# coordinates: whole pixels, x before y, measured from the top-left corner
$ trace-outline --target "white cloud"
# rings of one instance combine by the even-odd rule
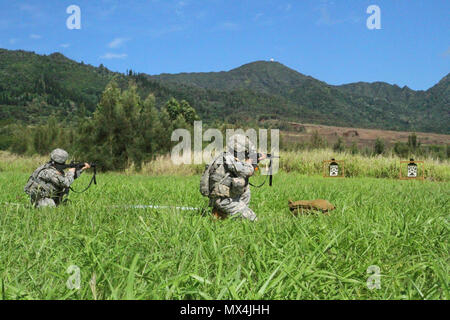
[[[202,11],[198,11],[195,15],[196,18],[198,19],[202,19],[206,17],[208,13],[207,12],[206,10],[200,10]]]
[[[319,10],[320,10],[320,16],[318,20],[316,22],[317,25],[331,25],[333,24],[333,20],[332,22],[329,11],[327,7],[326,6],[322,6]]]
[[[292,4],[290,3],[286,3],[288,4],[281,4],[277,6],[277,10],[287,12],[291,11],[292,7]]]
[[[240,28],[239,24],[232,22],[228,21],[220,24],[214,29],[217,30],[234,31],[241,29]]]
[[[321,5],[316,8],[315,11],[319,11],[319,17],[317,21],[316,20],[316,25],[320,25],[331,26],[338,24],[345,23],[359,23],[362,19],[360,15],[358,15],[353,11],[350,16],[342,17],[338,19],[331,16],[335,8],[335,2],[327,0],[321,0]]]
[[[111,53],[107,53],[103,55],[99,58],[106,59],[123,59],[127,58],[128,55],[124,53],[122,54]]]
[[[184,16],[184,7],[188,4],[184,1],[180,1],[176,4],[175,9],[175,14],[178,16]]]
[[[154,37],[160,37],[169,34],[173,33],[178,32],[184,31],[186,28],[186,26],[182,25],[173,25],[171,26],[165,26],[159,29],[155,29],[150,32],[151,36]]]
[[[64,43],[66,44],[61,44],[60,47],[65,48],[71,47],[70,46],[70,44]]]
[[[21,4],[19,7],[20,10],[23,11],[35,11],[37,8],[34,6],[27,4]]]
[[[40,19],[44,17],[44,13],[40,7],[41,6],[36,6],[28,4],[22,4],[18,6],[19,10],[35,18]]]
[[[99,8],[99,13],[100,17],[104,18],[108,18],[113,15],[116,11],[118,7],[117,5],[107,5],[109,6],[101,6],[101,8]],[[105,9],[105,7],[109,8],[107,9]]]
[[[33,39],[40,39],[43,37],[41,35],[35,34],[30,34],[30,38]]]
[[[259,20],[260,18],[264,16],[264,13],[256,13],[253,19],[255,21]]]
[[[130,39],[127,38],[116,38],[108,44],[108,47],[111,48],[118,48],[124,44],[124,43]]]
[[[10,40],[9,38],[9,43],[12,44],[14,44],[18,42],[20,40],[16,38],[11,38]]]
[[[252,19],[258,26],[269,26],[273,25],[274,22],[273,17],[265,15],[264,13],[260,12],[259,12],[255,14]]]

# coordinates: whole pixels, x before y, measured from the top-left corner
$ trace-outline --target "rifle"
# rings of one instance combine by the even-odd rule
[[[77,193],[82,193],[88,190],[92,184],[92,183],[97,184],[96,176],[97,170],[96,171],[97,164],[95,163],[88,163],[93,170],[94,170],[93,175],[87,187],[81,191],[76,191],[71,187],[67,188],[65,194],[68,195],[69,191],[69,189],[74,192]],[[85,162],[79,162],[79,163],[72,161],[71,163],[63,165],[62,166],[63,169],[71,168],[75,168],[76,171],[80,170],[85,166]]]
[[[273,159],[276,158],[280,158],[279,156],[275,156],[269,153],[270,154],[267,154],[265,159],[262,160],[270,159],[269,160],[269,169],[268,174],[265,179],[263,183],[259,185],[253,185],[253,184],[249,182],[250,185],[254,187],[260,188],[261,187],[265,184],[267,180],[267,176],[269,176],[269,186],[272,186],[273,178],[272,169],[273,163]],[[260,153],[257,153],[257,157],[256,164],[253,164],[253,165],[256,171],[259,167],[260,159],[264,155]]]

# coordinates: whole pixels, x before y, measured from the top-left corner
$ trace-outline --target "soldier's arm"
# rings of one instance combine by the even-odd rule
[[[75,179],[79,177],[84,170],[91,168],[90,164],[89,163],[85,163],[85,166],[78,170],[77,169],[74,177]]]
[[[72,170],[68,172],[64,175],[59,173],[55,170],[47,169],[48,170],[43,170],[39,175],[39,177],[43,180],[61,188],[67,188],[73,183],[75,174]]]
[[[79,169],[78,171],[77,169],[74,175],[74,179],[78,178],[84,170],[83,169]]]
[[[249,177],[254,174],[254,169],[251,163],[248,163],[237,160],[233,157],[231,155],[225,157],[225,163],[228,169],[232,172],[237,176],[245,178]]]

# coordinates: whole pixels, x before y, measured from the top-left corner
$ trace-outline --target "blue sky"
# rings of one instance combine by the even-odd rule
[[[274,59],[300,72],[332,84],[340,84],[359,81],[382,81],[425,91],[450,72],[450,1],[446,0],[265,0],[126,0],[70,0],[20,1],[0,0],[0,48],[21,49],[46,54],[58,51],[70,58],[97,66],[102,63],[111,70],[124,72],[128,69],[151,74],[187,72],[200,72],[229,70],[252,61]],[[373,4],[381,8],[381,30],[370,30],[366,27],[367,7]],[[66,26],[67,15],[66,8],[73,4],[81,8],[81,30],[69,30]]]

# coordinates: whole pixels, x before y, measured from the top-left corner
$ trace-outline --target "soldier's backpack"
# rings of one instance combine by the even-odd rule
[[[200,183],[200,192],[203,196],[208,197],[230,197],[230,190],[232,179],[229,177],[230,173],[225,171],[224,165],[225,159],[222,154],[222,158],[218,157],[210,164],[206,166],[201,178]],[[221,158],[224,162],[218,164],[217,161]]]
[[[37,193],[45,193],[46,190],[40,185],[38,181],[38,177],[41,171],[45,169],[48,169],[50,165],[48,163],[41,166],[35,170],[29,178],[24,188],[24,192],[29,195],[37,195]]]
[[[200,192],[203,196],[208,197],[209,197],[210,193],[210,186],[209,184],[211,169],[214,166],[210,165],[206,165],[205,169],[201,177],[200,184]]]

